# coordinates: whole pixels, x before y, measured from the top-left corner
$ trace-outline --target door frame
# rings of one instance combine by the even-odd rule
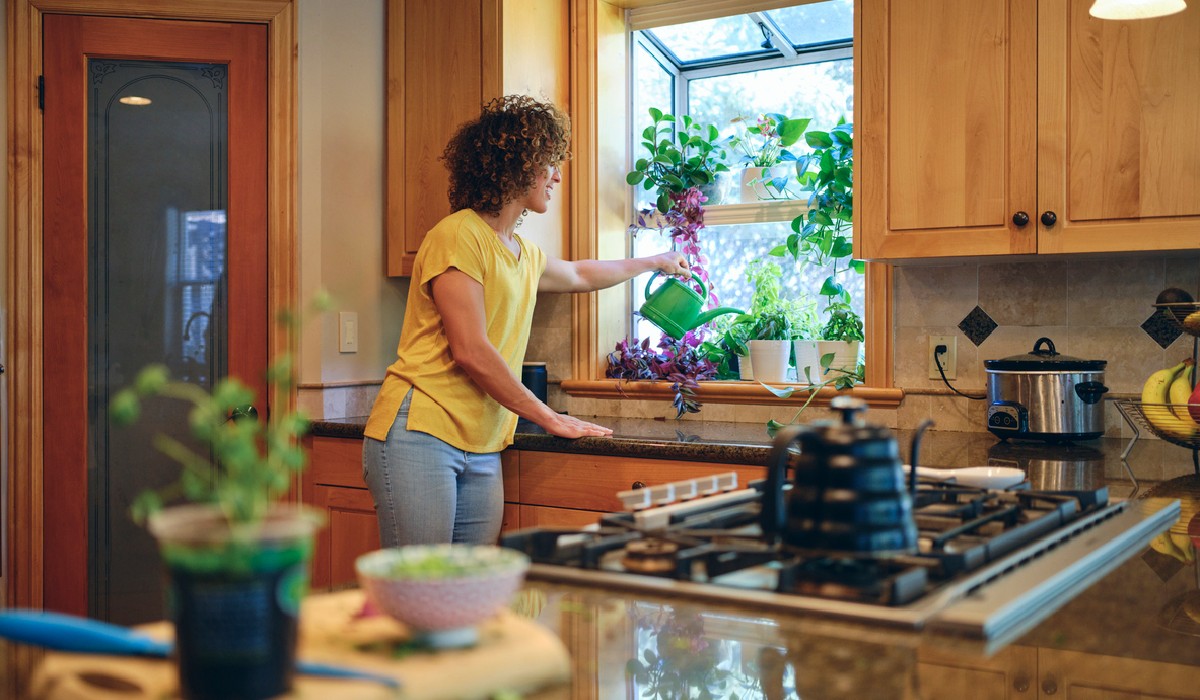
[[[42,177],[43,173],[42,120],[37,97],[37,77],[42,74],[42,15],[47,14],[79,14],[143,18],[249,22],[268,25],[268,152],[267,156],[268,314],[296,306],[298,272],[295,205],[297,133],[296,18],[294,0],[223,0],[219,3],[198,3],[193,0],[158,0],[152,4],[137,0],[7,0],[8,83],[7,300],[6,336],[10,350],[6,359],[8,444],[6,589],[5,606],[43,608],[44,557],[44,525],[47,510],[43,501],[43,409],[46,393],[43,384],[43,320]],[[273,325],[268,331],[268,357],[297,348],[295,335]],[[288,405],[273,407],[283,411],[294,405],[295,394],[279,398]]]

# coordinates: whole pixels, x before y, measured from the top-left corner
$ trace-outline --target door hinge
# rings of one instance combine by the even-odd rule
[[[37,79],[37,87],[38,107],[40,111],[44,111],[44,76],[39,75]]]

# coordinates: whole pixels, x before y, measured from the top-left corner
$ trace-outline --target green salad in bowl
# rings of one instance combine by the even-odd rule
[[[416,545],[382,549],[362,555],[355,561],[358,578],[368,598],[378,609],[409,627],[417,637],[435,646],[469,646],[477,640],[477,625],[497,613],[509,603],[520,586],[529,565],[529,558],[521,552],[490,545],[441,544],[437,545]]]

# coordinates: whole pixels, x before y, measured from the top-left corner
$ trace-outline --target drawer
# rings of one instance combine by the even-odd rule
[[[520,504],[608,512],[622,510],[622,505],[616,496],[617,492],[631,489],[638,482],[649,486],[731,471],[737,473],[739,486],[766,476],[766,467],[621,457],[525,451],[520,453],[519,500]]]

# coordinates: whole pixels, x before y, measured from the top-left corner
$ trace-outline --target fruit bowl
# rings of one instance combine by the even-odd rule
[[[1128,422],[1136,428],[1143,428],[1163,440],[1174,444],[1192,449],[1200,449],[1200,426],[1183,420],[1178,416],[1181,410],[1185,415],[1189,406],[1181,404],[1152,403],[1122,399],[1115,402],[1117,406]]]
[[[404,546],[373,551],[356,558],[356,570],[360,583],[370,601],[381,611],[408,626],[421,641],[431,646],[446,647],[469,646],[477,640],[477,625],[496,613],[509,603],[522,581],[530,562],[526,555],[517,551],[489,545],[440,544]]]
[[[1153,305],[1161,311],[1163,316],[1173,321],[1177,326],[1190,335],[1200,337],[1200,302],[1176,302],[1172,303],[1157,303]]]

